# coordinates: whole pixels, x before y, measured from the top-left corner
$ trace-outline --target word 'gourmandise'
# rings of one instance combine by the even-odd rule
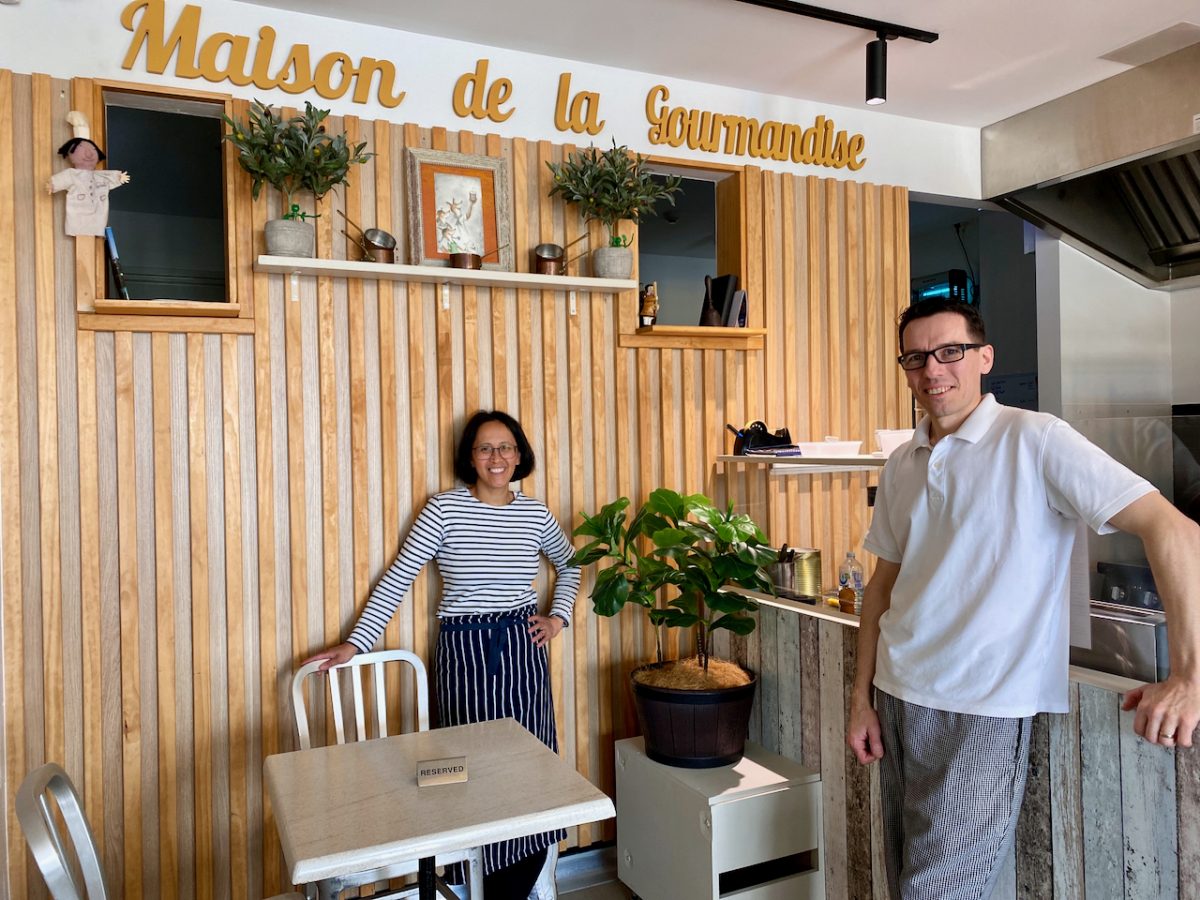
[[[122,10],[121,24],[134,34],[121,67],[130,70],[144,45],[146,49],[146,70],[161,75],[174,57],[176,77],[202,78],[215,83],[227,81],[240,86],[252,84],[263,90],[278,88],[290,94],[301,94],[314,89],[322,98],[339,99],[353,88],[353,102],[367,103],[375,76],[379,75],[377,100],[385,108],[394,108],[404,100],[405,91],[394,92],[396,69],[392,61],[362,57],[356,64],[347,53],[329,52],[312,64],[308,44],[293,44],[279,69],[271,73],[269,69],[275,47],[276,31],[268,26],[261,27],[251,58],[251,37],[223,32],[216,32],[199,42],[201,7],[187,4],[168,35],[163,0],[134,0]]]
[[[732,154],[812,165],[860,170],[867,161],[861,155],[866,146],[863,134],[849,135],[845,130],[837,131],[833,121],[819,114],[811,127],[775,121],[761,122],[754,118],[666,105],[670,95],[667,86],[657,84],[646,96],[646,116],[651,125],[648,136],[650,143]]]

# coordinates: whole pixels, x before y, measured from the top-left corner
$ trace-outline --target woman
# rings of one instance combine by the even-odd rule
[[[444,588],[438,611],[440,629],[437,643],[435,681],[441,727],[512,716],[554,751],[558,748],[547,666],[547,645],[569,622],[580,581],[579,569],[569,564],[574,548],[544,503],[509,488],[532,473],[536,458],[519,423],[505,412],[478,412],[467,422],[455,454],[455,474],[465,486],[433,496],[418,516],[397,557],[376,586],[348,640],[305,661],[323,660],[322,671],[373,647],[425,563],[436,557]],[[527,898],[551,848],[566,835],[558,830],[484,847],[485,896]],[[558,570],[550,615],[538,615],[536,594],[532,586],[543,553]]]

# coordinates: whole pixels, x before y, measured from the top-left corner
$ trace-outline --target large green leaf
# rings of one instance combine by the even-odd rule
[[[739,614],[728,614],[718,618],[709,625],[710,630],[725,629],[742,636],[752,633],[756,627],[756,623],[754,619],[748,616]]]
[[[629,598],[630,592],[630,585],[624,576],[623,567],[615,566],[610,568],[602,570],[597,577],[591,596],[595,613],[602,616],[611,616],[619,612]]]
[[[674,521],[685,518],[687,512],[683,497],[678,493],[669,489],[661,488],[651,492],[645,507],[658,514],[667,517]]]
[[[595,540],[590,542],[584,547],[576,551],[570,562],[573,566],[582,566],[589,565],[609,555],[607,546],[603,541]]]
[[[727,591],[719,591],[705,597],[706,602],[710,608],[717,612],[724,613],[736,613],[748,611],[754,608],[756,604],[748,598],[738,593]]]
[[[650,610],[649,616],[654,625],[665,625],[669,627],[691,627],[702,621],[695,614],[687,613],[677,609],[670,608]]]
[[[654,532],[651,537],[655,545],[660,548],[672,548],[690,544],[695,540],[688,532],[675,528],[665,528]]]

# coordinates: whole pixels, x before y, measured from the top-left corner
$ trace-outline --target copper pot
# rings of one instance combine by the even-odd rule
[[[588,236],[585,232],[565,247],[552,243],[544,243],[537,245],[533,248],[533,271],[538,274],[557,276],[565,275],[569,262],[579,259],[579,255],[568,261],[566,254],[566,249]]]
[[[481,254],[466,252],[453,252],[448,254],[448,265],[453,268],[476,270],[482,269],[484,259],[498,252],[509,245],[505,244]]]
[[[338,210],[347,223],[358,232],[359,238],[355,239],[343,229],[343,234],[358,247],[361,255],[361,261],[393,264],[395,260],[396,239],[386,231],[376,228],[361,229],[358,225],[348,218],[342,210]]]
[[[448,254],[448,263],[450,267],[463,269],[478,270],[482,268],[482,263],[483,257],[479,254],[462,252]]]

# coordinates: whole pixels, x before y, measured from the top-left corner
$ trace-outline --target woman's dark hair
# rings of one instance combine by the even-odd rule
[[[513,435],[519,454],[519,461],[514,472],[513,481],[521,481],[533,472],[536,460],[534,452],[519,422],[507,413],[497,410],[488,411],[480,410],[473,414],[465,425],[456,449],[454,461],[454,471],[457,478],[465,484],[471,485],[476,483],[478,475],[473,463],[473,449],[479,429],[488,422],[497,422],[505,426]]]
[[[75,137],[67,141],[59,149],[57,154],[66,159],[82,142],[90,143],[97,152],[99,162],[106,159],[104,152],[94,142],[87,138]]]
[[[899,317],[898,325],[899,351],[904,352],[904,331],[912,321],[947,312],[959,315],[965,320],[969,336],[972,342],[983,344],[987,343],[985,325],[977,307],[955,300],[943,298],[918,301],[906,308]]]

